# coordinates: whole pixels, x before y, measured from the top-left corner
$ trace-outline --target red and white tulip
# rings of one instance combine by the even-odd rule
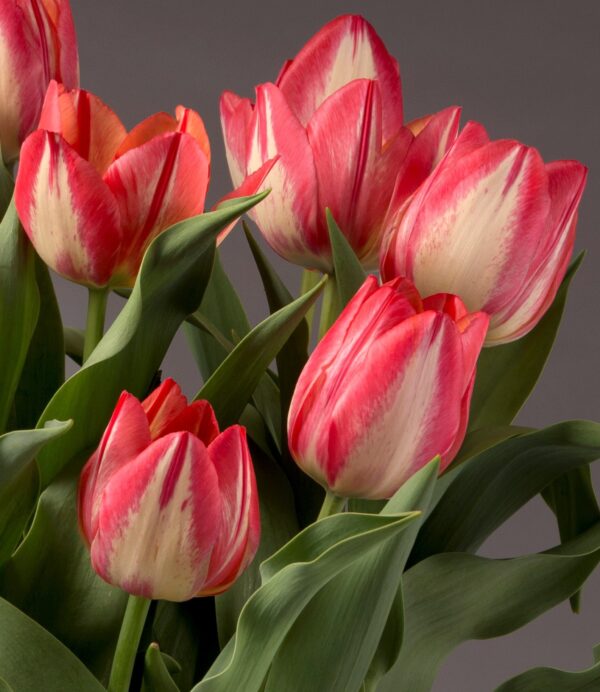
[[[211,406],[205,400],[189,404],[173,380],[166,380],[143,403],[125,391],[121,396],[99,446],[82,471],[78,497],[80,526],[91,553],[92,567],[106,581],[132,594],[149,598],[182,601],[193,597],[221,593],[231,585],[253,559],[259,543],[260,522],[255,478],[244,427],[236,425],[220,432]]]
[[[73,20],[68,0],[0,0],[0,147],[4,161],[11,162],[19,156],[19,149],[25,138],[36,128],[48,84],[53,79],[63,82],[68,88],[76,88],[79,84],[79,68],[77,44]]]
[[[481,124],[469,123],[438,167],[404,208],[390,216],[386,222],[388,229],[382,249],[380,269],[384,280],[397,276],[409,276],[424,296],[443,291],[459,295],[470,311],[483,310],[491,316],[486,345],[507,343],[523,336],[535,326],[551,304],[567,268],[574,242],[578,207],[585,185],[587,169],[577,161],[557,161],[545,164],[537,150],[514,140],[491,141]]]
[[[292,456],[305,472],[337,495],[375,499],[388,498],[415,472],[437,455],[441,456],[443,470],[452,461],[464,438],[477,361],[487,330],[488,318],[483,312],[469,313],[457,296],[441,294],[422,300],[413,285],[407,280],[395,279],[381,286],[372,275],[366,281],[313,352],[299,378],[289,412],[288,437]]]
[[[348,15],[337,18],[322,28],[282,70],[276,82],[258,85],[255,103],[226,91],[221,98],[221,117],[230,172],[235,185],[274,157],[279,157],[266,183],[271,190],[270,196],[250,213],[272,248],[286,259],[309,268],[331,271],[331,254],[324,209],[329,208],[363,264],[368,267],[376,266],[385,217],[390,209],[400,207],[436,165],[456,136],[460,111],[454,107],[403,126],[402,96],[399,66],[369,23],[361,17]]]
[[[23,146],[15,190],[15,201],[22,224],[37,252],[52,269],[69,279],[92,287],[133,285],[147,245],[160,233],[172,225],[203,212],[210,174],[210,146],[203,122],[195,111],[178,105],[175,117],[163,112],[151,116],[127,133],[118,116],[97,97],[84,90],[69,91],[52,81],[46,96],[38,130],[29,136]],[[268,162],[255,176],[244,181],[237,191],[238,196],[250,194],[259,186],[273,162]]]

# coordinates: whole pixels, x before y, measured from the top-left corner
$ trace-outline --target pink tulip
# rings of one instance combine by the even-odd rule
[[[18,157],[21,144],[27,135],[33,131],[37,125],[46,89],[51,79],[56,79],[66,84],[68,88],[76,88],[79,83],[79,68],[76,36],[70,6],[68,0],[0,0],[0,144],[3,159],[9,163]]]
[[[38,130],[29,136],[23,145],[15,192],[17,210],[25,230],[38,253],[52,269],[69,279],[92,287],[132,285],[148,245],[160,233],[172,225],[202,212],[209,180],[210,148],[203,122],[195,111],[177,106],[176,117],[158,112],[127,132],[116,114],[97,97],[83,90],[69,91],[52,81],[47,93]],[[272,163],[268,162],[253,178],[244,181],[237,191],[239,195],[253,193]]]
[[[360,17],[347,15],[337,18],[325,26],[305,45],[296,58],[285,65],[276,82],[263,84],[256,88],[256,103],[226,91],[221,98],[221,117],[231,175],[235,185],[274,156],[279,158],[266,184],[273,192],[251,214],[273,249],[288,260],[306,267],[330,271],[332,266],[325,211],[328,206],[364,266],[376,266],[383,228],[383,222],[389,208],[398,208],[433,169],[455,137],[458,128],[459,108],[452,108],[403,126],[402,99],[399,68],[370,24]]]
[[[289,411],[288,436],[292,456],[306,473],[337,495],[375,499],[388,498],[415,472],[437,455],[441,456],[441,468],[445,469],[456,455],[465,435],[478,355],[484,340],[489,320],[484,313],[469,314],[460,299],[453,295],[439,294],[422,301],[413,285],[407,280],[395,279],[379,287],[376,278],[370,276],[313,352],[299,378]]]
[[[260,524],[256,483],[244,428],[235,425],[220,433],[211,405],[204,400],[189,404],[174,381],[166,380],[143,403],[124,391],[98,447],[81,473],[78,498],[80,527],[91,552],[92,566],[102,579],[132,594],[149,598],[182,601],[193,597],[221,593],[231,585],[253,559],[259,543]]]
[[[408,276],[425,296],[444,290],[459,295],[470,311],[481,310],[490,315],[490,326],[486,345],[507,343],[523,336],[535,326],[551,304],[566,270],[573,249],[578,207],[586,181],[587,169],[577,161],[558,161],[545,164],[537,150],[513,140],[491,141],[481,124],[469,123],[438,167],[404,207],[386,220],[388,231],[381,251],[381,277]]]

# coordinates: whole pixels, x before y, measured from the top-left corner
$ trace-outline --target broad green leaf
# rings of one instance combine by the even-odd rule
[[[211,402],[220,423],[223,427],[235,423],[238,419],[268,366],[304,317],[305,313],[317,298],[324,285],[325,279],[311,291],[270,316],[258,325],[241,340],[204,385],[196,396],[197,399],[206,399]]]
[[[0,225],[0,415],[0,433],[4,432],[12,410],[14,399],[24,366],[31,339],[37,323],[40,306],[40,301],[35,272],[35,253],[21,226],[13,202],[9,207]]]
[[[63,330],[64,343],[65,347],[65,352],[73,361],[81,366],[83,361],[84,333],[82,330],[65,326]]]
[[[539,323],[530,333],[518,340],[508,344],[483,349],[478,360],[476,380],[471,404],[469,429],[474,430],[480,428],[510,424],[529,396],[542,371],[550,352],[556,336],[564,309],[570,284],[583,259],[581,253],[568,270],[559,289],[552,305]]]
[[[48,269],[41,259],[35,256],[35,271],[40,301],[39,316],[32,336],[15,397],[14,414],[15,428],[31,428],[35,426],[45,407],[64,381],[65,375],[65,354],[62,322],[58,304]]]
[[[96,445],[121,391],[125,389],[139,397],[144,396],[177,330],[185,318],[198,308],[212,266],[216,236],[223,227],[262,199],[264,194],[242,199],[224,209],[204,214],[177,224],[157,237],[147,250],[131,296],[116,319],[83,367],[62,386],[47,406],[41,420],[70,417],[76,421],[73,430],[61,440],[50,445],[39,457],[42,486],[46,486],[77,454]]]
[[[260,563],[272,555],[294,536],[299,530],[294,508],[294,498],[288,481],[276,462],[265,453],[253,446],[251,452],[257,480],[261,522],[261,540],[257,554],[253,562],[238,579],[232,588],[216,598],[216,609],[220,643],[224,646],[234,633],[239,615],[245,603],[261,584],[259,569]]]
[[[510,438],[470,459],[449,486],[421,530],[411,559],[413,563],[435,553],[455,551],[474,552],[491,533],[530,499],[543,490],[547,485],[567,471],[578,468],[600,457],[600,424],[586,421],[569,421],[541,430]]]
[[[167,666],[165,659],[161,653],[159,647],[156,643],[152,643],[148,648],[145,655],[144,666],[142,692],[179,692],[179,688],[174,681]]]
[[[495,692],[539,692],[543,691],[552,692],[596,692],[600,687],[600,663],[596,662],[592,667],[582,671],[574,672],[545,667],[538,667],[525,672],[509,680],[498,687]]]
[[[26,537],[0,574],[0,594],[50,632],[84,662],[101,681],[107,679],[117,637],[119,632],[127,597],[125,593],[101,580],[91,568],[89,553],[79,532],[76,503],[76,488],[79,464],[75,463],[58,478],[41,494],[31,528]]]
[[[341,231],[329,209],[327,209],[326,214],[333,259],[336,284],[340,309],[344,307],[354,295],[365,280],[367,275],[348,241]]]
[[[210,692],[236,690],[255,692],[261,691],[273,658],[296,620],[313,597],[335,576],[386,541],[394,538],[416,518],[417,513],[395,516],[344,514],[330,517],[309,526],[261,566],[263,584],[246,603],[240,616],[234,642],[226,647],[207,676],[194,688],[194,692]]]
[[[218,251],[217,252],[209,281],[200,306],[196,312],[202,318],[208,319],[226,339],[233,343],[247,334],[251,329],[243,307],[235,290],[223,268]],[[184,329],[204,382],[208,379],[229,353],[229,349],[225,348],[219,341],[205,331],[186,322]]]
[[[0,675],[8,689],[17,692],[101,692],[105,689],[73,654],[56,639],[39,625],[3,599],[0,599]]]
[[[272,663],[265,692],[277,692],[284,689],[289,680],[294,680],[294,692],[311,692],[317,689],[339,692],[359,689],[368,673],[387,623],[389,624],[386,634],[388,641],[384,642],[371,672],[371,677],[382,676],[396,659],[401,638],[402,619],[396,617],[397,613],[388,621],[388,615],[397,595],[404,566],[419,527],[419,521],[415,520],[398,536],[374,548],[332,579],[306,605],[287,635]],[[381,514],[389,516],[416,510],[421,512],[427,508],[440,469],[437,459],[411,478],[384,507]]]
[[[404,639],[398,660],[377,688],[378,692],[429,692],[441,664],[451,651],[463,642],[473,639],[485,639],[505,635],[521,627],[564,600],[577,590],[600,561],[600,523],[579,537],[547,552],[509,559],[488,559],[464,553],[450,553],[433,556],[419,563],[405,573],[403,581],[405,628]]]
[[[35,458],[42,447],[49,441],[65,433],[72,425],[72,421],[62,422],[55,421],[47,423],[43,429],[13,431],[0,437],[0,565],[9,559],[22,536],[31,513],[30,507],[35,503],[38,492],[38,474]]]

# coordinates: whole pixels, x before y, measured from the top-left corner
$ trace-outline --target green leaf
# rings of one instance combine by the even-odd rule
[[[4,600],[0,598],[0,675],[8,689],[17,692],[41,691],[48,692],[102,692],[104,688],[72,653],[51,635],[35,622]]]
[[[10,204],[13,195],[14,187],[14,181],[11,173],[3,162],[1,155],[0,156],[0,219],[3,218]]]
[[[251,329],[243,307],[235,290],[224,270],[217,251],[210,278],[200,305],[194,316],[207,320],[228,340],[233,344],[236,340],[234,333],[239,338],[245,336]],[[229,349],[225,347],[216,339],[205,331],[186,322],[184,329],[204,381],[209,378],[229,353]]]
[[[258,551],[254,560],[230,589],[215,599],[219,637],[222,647],[233,636],[240,612],[248,599],[260,586],[261,582],[259,570],[260,563],[272,555],[294,536],[299,531],[294,509],[294,498],[288,481],[276,462],[265,453],[253,446],[251,451],[257,481],[261,523],[261,539]]]
[[[63,383],[65,376],[65,352],[62,321],[53,285],[48,269],[41,259],[35,256],[35,271],[40,299],[39,313],[35,329],[32,336],[15,397],[14,408],[15,428],[33,428],[50,400]]]
[[[179,689],[171,676],[165,659],[161,653],[158,644],[152,643],[148,648],[145,655],[143,677],[142,692],[179,692]]]
[[[63,330],[65,350],[65,353],[76,363],[81,366],[83,362],[84,333],[82,330],[65,326]]]
[[[196,399],[207,399],[212,404],[220,424],[224,427],[236,422],[270,363],[294,331],[318,296],[324,285],[325,278],[311,291],[275,313],[263,321],[247,334],[221,364],[197,394]]]
[[[469,429],[474,430],[480,428],[510,424],[527,399],[538,379],[549,355],[557,333],[566,302],[569,286],[583,259],[583,252],[572,264],[565,276],[552,305],[538,324],[530,333],[520,339],[509,344],[483,349],[478,360],[476,380],[471,404]]]
[[[54,421],[46,424],[44,428],[36,430],[25,430],[10,432],[0,437],[0,565],[8,560],[21,538],[31,513],[31,507],[37,498],[39,481],[35,457],[44,445],[51,440],[65,433],[72,425],[72,421],[62,422]],[[28,500],[23,503],[23,497]]]
[[[404,640],[398,661],[380,682],[377,692],[429,692],[441,663],[453,649],[465,641],[503,636],[521,627],[564,600],[577,590],[600,561],[600,523],[583,535],[550,551],[516,558],[493,560],[462,553],[450,553],[433,556],[419,563],[405,573],[403,580],[405,624]]]
[[[0,574],[0,591],[1,595],[49,631],[75,654],[101,680],[107,679],[126,603],[127,595],[119,589],[109,585],[99,578],[91,568],[89,553],[79,533],[76,500],[79,464],[74,463],[41,494],[31,528],[26,537]],[[23,689],[48,689],[43,686]],[[5,673],[0,667],[0,676]]]
[[[339,305],[342,309],[347,304],[361,286],[367,276],[361,264],[346,238],[341,231],[329,209],[326,209],[326,215],[332,252],[336,285],[338,293]]]
[[[194,688],[194,692],[212,692],[238,689],[247,692],[257,692],[261,690],[273,658],[296,620],[311,599],[332,579],[346,568],[387,541],[393,539],[416,518],[416,514],[389,516],[343,514],[324,519],[308,527],[261,566],[263,584],[246,603],[240,616],[234,642],[226,647],[207,676]]]
[[[419,521],[415,520],[398,536],[374,548],[328,582],[304,608],[291,628],[272,663],[265,692],[275,692],[285,689],[287,680],[294,680],[294,692],[311,692],[317,689],[339,692],[358,690],[371,668],[371,678],[381,676],[396,659],[401,638],[402,618],[396,618],[397,612],[388,622],[388,615],[397,595],[404,566],[419,528]],[[427,508],[439,470],[438,458],[412,477],[383,508],[381,516],[392,516],[415,510],[421,511]],[[373,668],[371,664],[379,645],[387,622],[389,641],[384,642]]]
[[[144,396],[178,328],[186,317],[198,308],[212,265],[216,236],[223,227],[263,198],[265,194],[239,200],[225,209],[201,215],[177,224],[157,237],[148,248],[130,298],[85,365],[60,388],[45,410],[41,420],[69,417],[75,419],[75,426],[69,434],[43,451],[39,459],[42,487],[46,486],[75,456],[96,445],[121,391],[125,389],[139,397]]]
[[[550,692],[573,692],[577,689],[581,692],[593,692],[600,689],[600,663],[597,663],[584,671],[574,672],[545,667],[534,668],[509,680],[498,687],[495,692],[539,692],[543,690]]]
[[[411,559],[413,563],[439,552],[462,551],[474,552],[490,534],[523,505],[555,479],[567,471],[578,468],[600,457],[600,424],[586,421],[570,421],[537,431],[508,439],[471,458],[459,472],[442,497],[421,530]]]
[[[13,202],[9,207],[0,225],[0,364],[0,434],[6,429],[7,422],[11,414],[15,396],[27,355],[29,345],[37,323],[40,305],[40,300],[35,273],[35,254],[31,245],[21,226]]]

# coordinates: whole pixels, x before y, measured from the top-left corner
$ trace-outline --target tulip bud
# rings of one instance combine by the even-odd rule
[[[375,499],[390,498],[408,478],[437,455],[441,455],[441,468],[445,469],[456,455],[465,435],[478,355],[484,340],[489,318],[483,313],[469,314],[458,297],[440,294],[422,301],[413,285],[408,280],[396,279],[378,287],[376,277],[370,276],[365,282],[315,349],[300,376],[291,403],[288,421],[288,440],[293,458],[306,473],[337,495]]]
[[[70,6],[68,0],[0,0],[0,145],[4,161],[10,162],[18,157],[21,144],[27,135],[33,131],[37,125],[46,89],[51,79],[61,80],[68,88],[76,88],[79,83],[79,68],[76,36]]]
[[[221,117],[231,175],[235,185],[274,156],[279,158],[265,184],[272,190],[270,196],[250,214],[273,249],[286,259],[312,269],[331,270],[332,262],[325,210],[330,209],[360,260],[367,267],[376,266],[382,235],[384,218],[390,207],[398,209],[432,170],[457,134],[459,108],[450,108],[416,122],[403,126],[401,85],[398,65],[370,24],[360,17],[347,15],[335,19],[320,30],[304,47],[295,59],[286,63],[276,82],[263,84],[256,88],[256,103],[226,91],[221,98]]]
[[[396,276],[409,276],[424,296],[443,291],[459,295],[470,311],[483,310],[491,316],[486,346],[506,343],[522,337],[535,326],[551,304],[567,268],[574,242],[578,206],[585,186],[587,169],[577,161],[557,161],[545,165],[537,150],[513,140],[491,141],[480,124],[469,123],[438,167],[403,209],[390,215],[385,224],[388,228],[381,253],[381,274],[386,280]]]
[[[231,585],[253,559],[259,543],[260,522],[255,478],[244,427],[233,426],[220,433],[211,405],[204,400],[189,404],[173,380],[166,380],[143,403],[125,391],[121,396],[99,446],[82,470],[78,498],[80,526],[91,553],[92,566],[102,579],[132,594],[149,598],[182,601],[193,597],[221,593]]]

